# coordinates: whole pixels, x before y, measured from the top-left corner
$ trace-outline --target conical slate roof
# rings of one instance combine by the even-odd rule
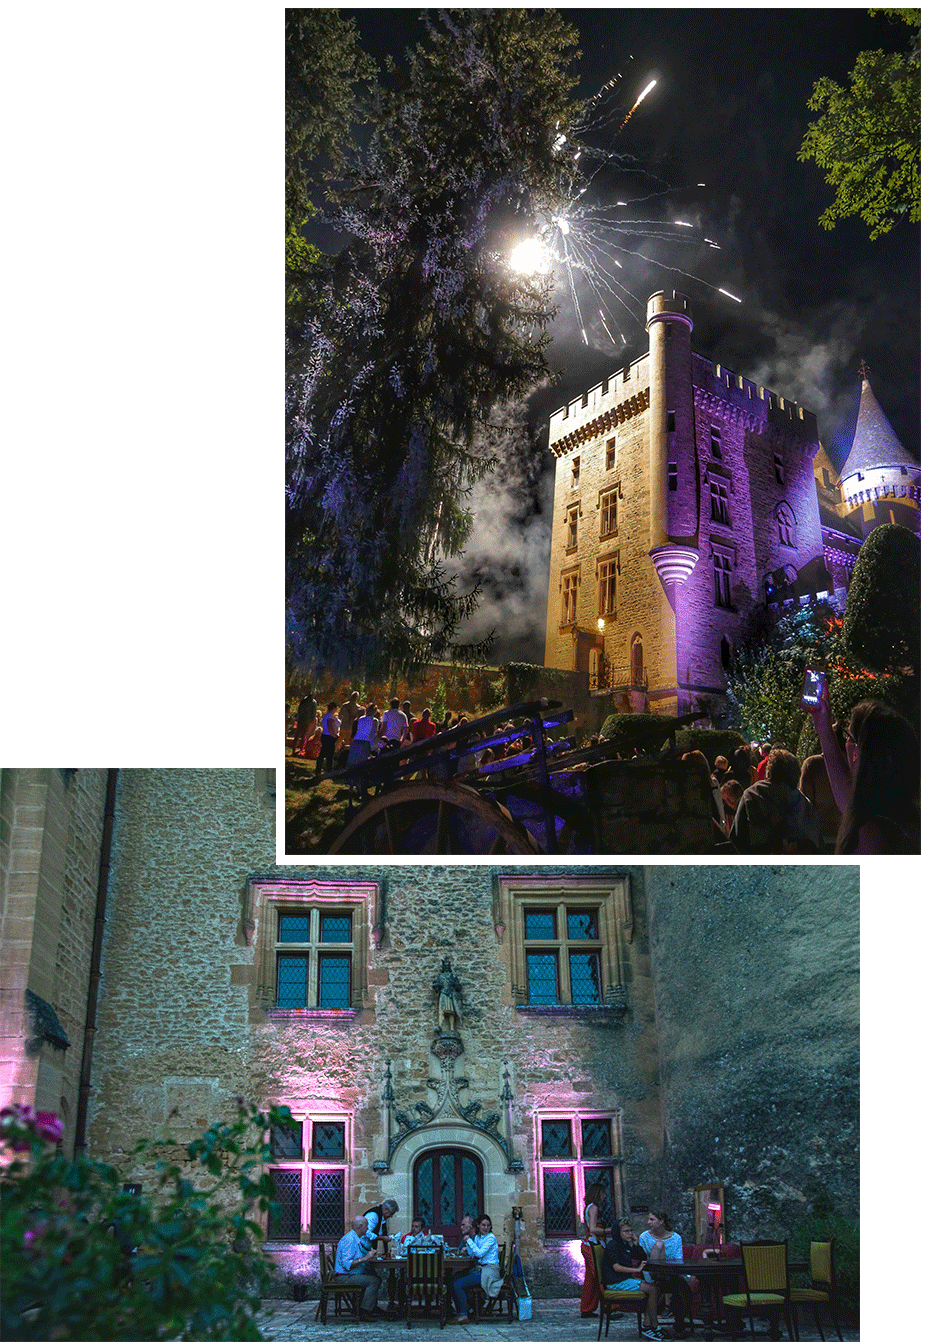
[[[841,472],[841,480],[859,471],[864,472],[883,467],[907,465],[918,466],[917,461],[901,444],[874,395],[867,377],[863,375],[858,417],[852,447]]]

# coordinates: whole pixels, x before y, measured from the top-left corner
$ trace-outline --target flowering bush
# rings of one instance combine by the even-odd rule
[[[0,1111],[0,1143],[8,1159],[0,1175],[4,1285],[0,1316],[0,1334],[9,1339],[145,1342],[149,1339],[222,1339],[232,1342],[263,1342],[257,1318],[273,1272],[262,1252],[261,1216],[273,1205],[273,1182],[264,1172],[270,1123],[289,1126],[293,1121],[286,1106],[266,1114],[242,1104],[233,1124],[218,1123],[185,1147],[182,1164],[168,1159],[168,1144],[150,1140],[136,1144],[127,1167],[152,1170],[151,1187],[139,1194],[123,1190],[126,1173],[79,1155],[70,1161],[55,1148],[63,1130],[58,1117],[17,1105]]]

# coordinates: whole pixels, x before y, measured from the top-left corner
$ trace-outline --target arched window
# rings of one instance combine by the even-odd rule
[[[476,1216],[485,1209],[482,1165],[475,1155],[459,1148],[443,1148],[426,1153],[416,1161],[413,1174],[413,1215],[423,1217],[433,1233],[442,1235],[448,1241],[459,1238],[461,1221],[464,1215]]]
[[[632,638],[631,649],[631,684],[641,686],[644,682],[644,666],[642,640],[640,634],[636,633]]]

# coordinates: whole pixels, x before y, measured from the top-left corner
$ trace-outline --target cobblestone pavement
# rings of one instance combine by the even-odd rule
[[[598,1315],[582,1320],[576,1299],[534,1300],[532,1320],[509,1324],[506,1316],[494,1315],[480,1322],[458,1327],[451,1325],[459,1337],[476,1342],[563,1342],[597,1342]],[[324,1335],[322,1325],[314,1320],[317,1302],[313,1300],[300,1303],[283,1300],[268,1301],[273,1310],[273,1319],[260,1324],[269,1342],[304,1342]],[[382,1318],[371,1324],[344,1318],[334,1319],[330,1313],[326,1329],[333,1335],[351,1331],[358,1342],[363,1342],[402,1329],[400,1341],[418,1331],[440,1332],[438,1319],[416,1319],[408,1331],[404,1321],[395,1322]],[[634,1316],[612,1319],[607,1342],[639,1342]],[[800,1311],[800,1342],[819,1342],[819,1335],[809,1310]],[[758,1326],[756,1342],[766,1342],[769,1336],[767,1321],[754,1319]],[[824,1312],[821,1317],[827,1342],[838,1342],[834,1331]],[[843,1328],[844,1342],[859,1342],[859,1330]],[[660,1326],[665,1337],[672,1337],[672,1329],[664,1321]],[[694,1337],[701,1342],[701,1328],[697,1319]],[[728,1333],[716,1331],[716,1338],[727,1339]]]

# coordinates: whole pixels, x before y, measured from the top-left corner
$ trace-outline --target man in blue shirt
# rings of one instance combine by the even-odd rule
[[[368,1246],[366,1238],[368,1234],[368,1223],[362,1215],[353,1219],[350,1230],[340,1239],[336,1248],[335,1263],[336,1275],[345,1277],[349,1285],[363,1285],[361,1317],[372,1322],[376,1317],[376,1305],[381,1279],[370,1265],[377,1256],[376,1250]]]

